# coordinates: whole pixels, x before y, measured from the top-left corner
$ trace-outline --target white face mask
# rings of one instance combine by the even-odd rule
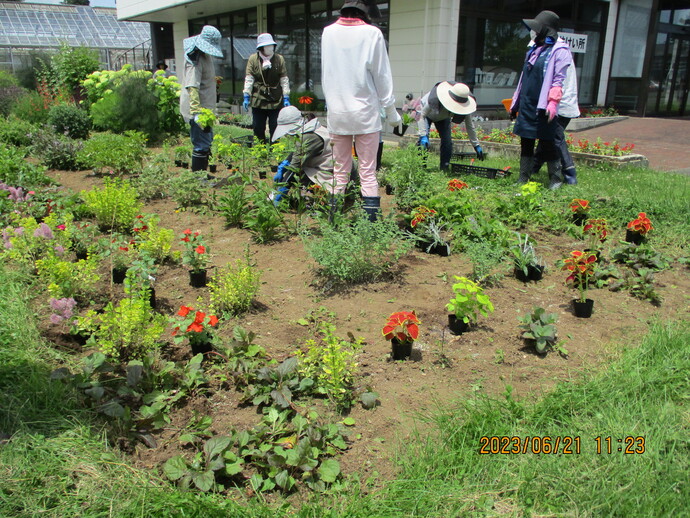
[[[532,41],[536,41],[537,37],[537,33],[533,30],[530,30],[530,37]]]
[[[268,45],[261,47],[260,51],[264,56],[269,57],[273,56],[275,47],[274,45]]]

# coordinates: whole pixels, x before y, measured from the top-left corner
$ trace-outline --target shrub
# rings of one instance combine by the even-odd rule
[[[48,122],[53,128],[56,133],[61,134],[73,139],[84,139],[88,138],[91,127],[91,121],[87,113],[82,109],[74,105],[66,104],[59,104],[50,108],[48,116]]]
[[[81,81],[85,79],[88,75],[100,68],[100,64],[98,52],[92,49],[85,47],[71,47],[65,42],[58,52],[51,57],[49,68],[54,79],[60,86],[65,88],[71,93],[76,92],[80,85]]]
[[[18,86],[0,86],[0,116],[6,117],[12,110],[19,99],[24,95],[25,91],[24,89]]]
[[[146,164],[139,175],[132,180],[132,182],[142,200],[160,199],[169,197],[171,189],[171,183],[174,178],[174,174],[171,170],[167,161],[157,160],[156,161]]]
[[[133,229],[136,235],[136,239],[137,247],[140,253],[145,254],[152,258],[157,263],[161,263],[171,256],[172,245],[175,239],[175,234],[172,229],[164,228],[159,225],[160,219],[158,215],[151,215],[143,216],[139,215]]]
[[[201,205],[204,198],[205,192],[202,186],[202,182],[207,176],[206,172],[202,171],[195,171],[185,170],[173,177],[170,182],[171,196],[180,207],[191,207]]]
[[[156,96],[147,87],[148,77],[129,76],[116,86],[112,94],[108,94],[92,106],[90,111],[95,125],[100,130],[121,133],[128,130],[140,131],[148,135],[156,136],[159,125],[159,116]]]
[[[166,320],[164,316],[155,312],[151,307],[148,299],[134,297],[122,299],[118,304],[109,303],[100,315],[90,310],[86,316],[79,319],[79,326],[93,332],[88,342],[92,345],[97,346],[102,353],[110,357],[123,361],[143,358],[147,354],[157,348],[159,340],[165,330]]]
[[[0,182],[17,187],[22,187],[26,190],[41,185],[50,185],[51,179],[45,175],[45,169],[29,163],[24,160],[24,154],[15,148],[0,144]]]
[[[240,226],[244,218],[248,201],[248,197],[245,192],[245,185],[243,184],[234,184],[230,185],[224,190],[224,194],[219,199],[216,208],[225,217],[227,225],[236,226]]]
[[[49,106],[44,100],[39,93],[35,91],[27,92],[15,102],[11,113],[19,119],[35,124],[41,124],[47,122],[49,110]]]
[[[98,258],[91,256],[85,260],[74,262],[66,261],[54,255],[49,255],[35,262],[39,277],[47,285],[49,294],[56,298],[73,298],[81,302],[87,302],[97,291],[96,286],[101,277],[97,272],[99,265]]]
[[[283,227],[285,223],[282,215],[269,198],[269,192],[264,188],[260,188],[251,196],[252,208],[246,215],[244,226],[248,229],[257,243],[267,243],[281,238],[283,234]]]
[[[69,170],[78,170],[82,167],[79,158],[79,154],[83,147],[83,142],[74,140],[45,130],[38,130],[32,134],[33,142],[32,149],[36,156],[40,158],[42,164],[52,169]]]
[[[139,201],[136,191],[127,180],[106,178],[102,188],[97,187],[89,191],[82,191],[81,195],[89,212],[93,214],[99,225],[105,228],[128,232],[132,227],[132,223],[141,211],[142,205]]]
[[[250,263],[248,257],[243,260],[237,260],[234,267],[229,264],[219,270],[213,277],[209,283],[210,300],[213,311],[228,315],[236,315],[246,312],[251,306],[252,301],[258,291],[260,280],[260,273]]]
[[[305,229],[300,230],[307,251],[319,265],[321,274],[332,282],[351,283],[374,281],[389,272],[399,259],[413,248],[413,244],[398,227],[392,219],[383,218],[371,223],[363,213],[352,227],[338,228],[323,221],[320,226],[321,237],[315,236]]]
[[[94,134],[89,140],[85,142],[82,150],[79,154],[79,161],[86,167],[92,168],[98,173],[110,171],[120,174],[133,172],[141,169],[143,159],[146,153],[145,144],[147,139],[141,132],[129,131],[122,135],[107,133]]]
[[[18,118],[14,116],[9,116],[0,127],[0,142],[11,145],[18,146],[29,146],[32,142],[31,134],[35,132],[37,128],[34,124]]]

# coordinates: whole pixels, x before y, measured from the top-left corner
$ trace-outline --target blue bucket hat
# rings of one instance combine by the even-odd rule
[[[201,33],[199,35],[187,38],[183,40],[183,46],[185,54],[186,55],[190,53],[196,48],[203,52],[212,56],[221,58],[223,57],[223,53],[220,47],[221,34],[218,29],[210,25],[206,25],[202,29]]]

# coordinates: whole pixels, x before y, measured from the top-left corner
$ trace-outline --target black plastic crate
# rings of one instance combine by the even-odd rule
[[[453,152],[452,155],[451,160],[458,160],[473,159],[477,157],[476,152],[472,151],[473,152],[468,152],[462,151],[464,152]],[[484,153],[485,158],[487,155],[487,153]]]
[[[481,177],[490,178],[488,179],[502,178],[510,175],[509,168],[504,169],[500,169],[477,166],[468,164],[450,163],[451,170],[453,173],[466,174],[470,174]]]

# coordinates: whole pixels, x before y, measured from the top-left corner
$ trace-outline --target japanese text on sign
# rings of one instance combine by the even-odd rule
[[[570,46],[571,52],[576,53],[586,53],[587,41],[588,36],[586,34],[564,33],[559,33],[559,36]]]

